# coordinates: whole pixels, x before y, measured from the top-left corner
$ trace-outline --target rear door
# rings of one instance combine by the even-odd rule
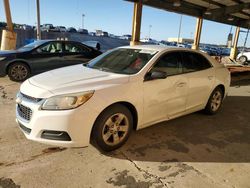
[[[181,52],[182,56],[182,60],[183,72],[188,81],[189,84],[187,96],[187,102],[186,106],[187,110],[198,109],[204,106],[207,102],[208,97],[210,96],[212,87],[213,85],[215,73],[213,68],[207,58],[202,55],[198,53],[193,52],[189,52],[185,51],[187,52]]]
[[[93,55],[91,49],[86,47],[80,43],[76,42],[74,42],[66,41],[64,47],[64,58],[65,62],[64,62],[66,66],[71,65],[79,64],[81,63],[85,63],[89,61],[89,60],[93,58]]]

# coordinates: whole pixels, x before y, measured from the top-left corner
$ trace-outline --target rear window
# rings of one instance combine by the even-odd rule
[[[182,52],[183,61],[182,66],[183,64],[183,71],[184,73],[189,72],[191,72],[203,70],[210,68],[211,66],[210,62],[203,56],[201,54],[190,52]]]

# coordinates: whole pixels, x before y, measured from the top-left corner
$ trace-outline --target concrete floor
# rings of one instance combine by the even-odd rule
[[[0,78],[0,187],[68,187],[106,187],[126,187],[130,188],[137,187],[160,187],[196,188],[216,187],[220,188],[229,187],[235,187],[239,188],[250,187],[250,89],[250,84],[245,81],[242,85],[236,84],[230,88],[230,92],[220,112],[214,116],[208,116],[199,112],[167,122],[161,123],[139,131],[132,134],[125,146],[111,153],[102,153],[94,147],[65,149],[52,147],[27,140],[17,126],[15,122],[15,96],[20,84],[12,82],[7,78]]]

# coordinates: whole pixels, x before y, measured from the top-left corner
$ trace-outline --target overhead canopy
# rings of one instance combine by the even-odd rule
[[[179,0],[181,1],[175,0],[142,0],[142,4],[156,8],[187,15],[191,16],[200,17],[209,20],[221,23],[238,26],[245,28],[248,28],[250,25],[250,0]],[[125,1],[137,2],[141,0],[127,0]],[[174,3],[176,3],[177,6],[174,6]]]

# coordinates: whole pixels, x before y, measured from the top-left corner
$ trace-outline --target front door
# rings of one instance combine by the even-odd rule
[[[152,80],[144,81],[144,125],[146,126],[153,123],[173,117],[177,116],[185,111],[188,85],[188,82],[185,76],[183,76],[182,71],[181,58],[179,52],[168,52],[159,58],[155,65],[151,69],[148,74],[152,73],[154,71],[162,71],[167,73],[167,78],[163,79]]]
[[[33,71],[34,70],[36,71],[33,73],[38,73],[50,70],[64,66],[63,65],[63,60],[62,53],[63,51],[62,46],[62,42],[60,41],[51,41],[53,42],[49,42],[34,50],[28,58]]]

